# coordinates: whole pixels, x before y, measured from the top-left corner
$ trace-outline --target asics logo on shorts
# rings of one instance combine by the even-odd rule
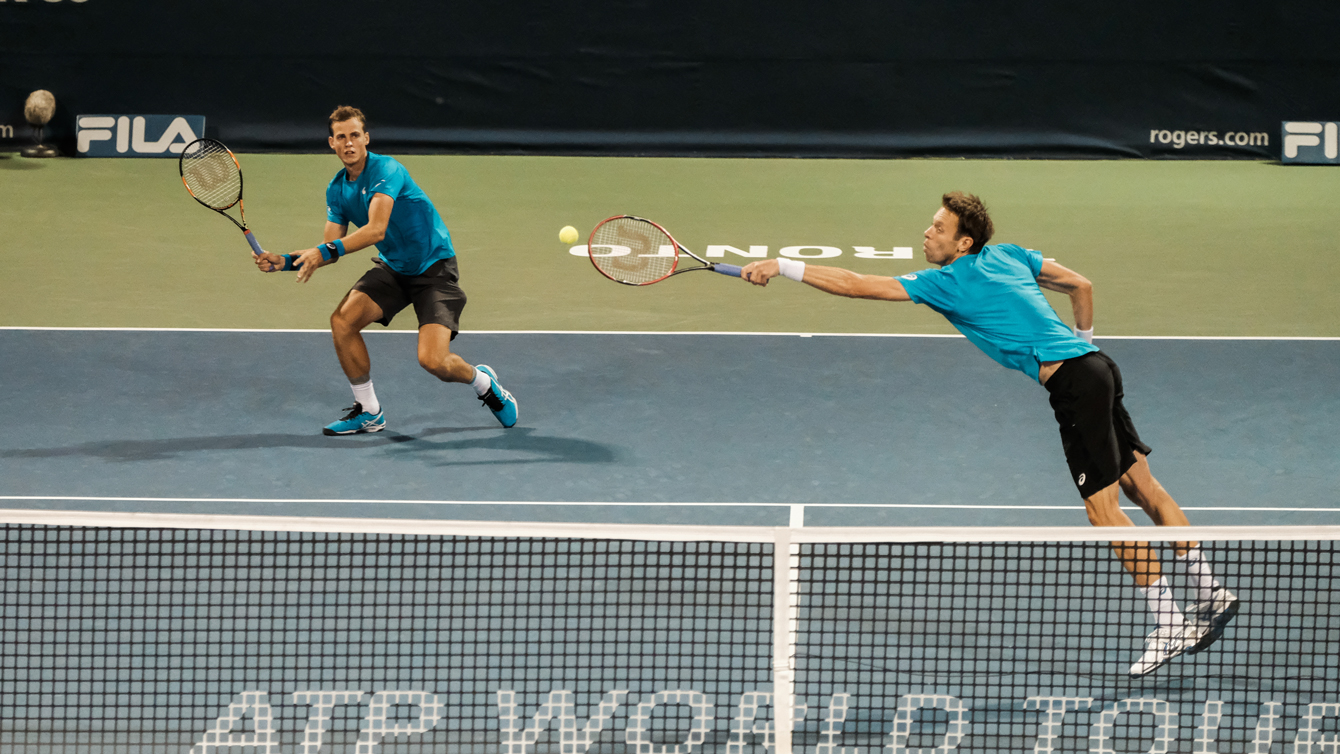
[[[1077,485],[1081,486],[1085,483],[1086,475],[1082,473],[1077,480]]]

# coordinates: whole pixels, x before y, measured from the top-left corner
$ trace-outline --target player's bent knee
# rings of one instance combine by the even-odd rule
[[[1120,488],[1129,499],[1135,500],[1139,495],[1140,489],[1134,478],[1128,472],[1119,479]]]
[[[1093,508],[1087,508],[1087,513],[1090,524],[1094,526],[1116,526],[1121,524],[1114,520],[1112,516],[1103,511],[1096,510]]]
[[[331,315],[330,324],[332,331],[337,334],[351,334],[361,331],[365,325],[359,319],[348,312],[338,310]]]
[[[434,374],[450,368],[452,362],[459,359],[447,349],[432,347],[421,347],[418,351],[418,362],[422,368]]]
[[[1123,526],[1130,525],[1130,519],[1121,511],[1119,498],[1114,484],[1085,499],[1086,513],[1091,524],[1095,526]]]

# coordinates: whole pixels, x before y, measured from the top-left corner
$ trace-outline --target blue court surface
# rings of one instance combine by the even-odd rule
[[[1085,525],[1083,506],[1070,482],[1045,390],[1020,374],[1002,369],[960,337],[815,336],[734,334],[463,333],[453,346],[467,361],[492,365],[520,403],[520,423],[502,430],[466,386],[441,384],[417,366],[412,332],[369,332],[374,381],[387,415],[389,431],[360,437],[324,437],[319,430],[353,401],[326,333],[306,331],[197,331],[0,329],[0,386],[8,430],[0,440],[0,508],[466,520],[803,526]],[[1336,524],[1340,516],[1333,480],[1339,478],[1340,340],[1099,339],[1124,372],[1128,406],[1152,453],[1152,470],[1198,525]]]

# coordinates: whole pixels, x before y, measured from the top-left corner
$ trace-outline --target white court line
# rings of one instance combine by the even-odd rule
[[[914,509],[1041,510],[1082,510],[1084,505],[994,505],[958,504],[841,503],[701,502],[628,502],[606,501],[477,501],[412,499],[264,498],[225,498],[78,496],[22,496],[0,495],[0,501],[32,502],[37,501],[69,502],[178,503],[339,504],[429,505],[436,506],[546,506],[587,507],[664,507],[671,508],[728,507],[767,508],[870,508]],[[1183,510],[1193,511],[1276,512],[1340,512],[1340,508],[1213,506],[1182,506]],[[1128,510],[1139,510],[1133,506],[1122,506]]]
[[[462,334],[506,335],[677,335],[821,337],[898,338],[965,338],[960,334],[886,333],[838,333],[719,331],[617,331],[601,330],[579,331],[557,330],[461,330]],[[46,327],[0,326],[0,330],[29,331],[96,331],[119,332],[197,332],[250,333],[329,333],[329,329],[256,329],[234,328],[72,327]],[[1340,336],[1188,336],[1096,335],[1095,340],[1160,340],[1223,341],[1340,341]],[[373,334],[417,334],[417,330],[375,330]]]

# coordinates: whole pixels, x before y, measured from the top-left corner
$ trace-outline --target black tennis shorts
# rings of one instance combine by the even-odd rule
[[[1121,373],[1114,361],[1099,350],[1063,362],[1045,383],[1060,431],[1063,448],[1072,478],[1082,498],[1087,498],[1114,483],[1135,463],[1134,450],[1148,456],[1152,449],[1141,441],[1122,402],[1123,392]]]
[[[379,258],[374,259],[374,266],[355,283],[352,288],[365,294],[381,308],[384,316],[377,322],[387,327],[397,314],[412,303],[420,326],[432,323],[449,327],[453,339],[458,333],[460,316],[466,303],[466,295],[458,284],[459,276],[455,256],[435,262],[422,275],[412,276],[402,275],[392,270]]]

